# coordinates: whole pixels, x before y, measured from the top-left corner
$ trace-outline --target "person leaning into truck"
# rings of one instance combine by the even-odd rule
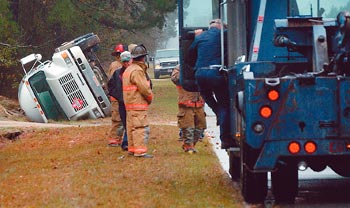
[[[118,138],[124,137],[121,144],[121,148],[125,151],[128,150],[128,145],[126,129],[126,112],[123,97],[123,91],[122,86],[123,88],[122,78],[123,74],[127,67],[131,65],[132,61],[131,57],[131,53],[129,51],[125,51],[120,54],[120,58],[122,63],[122,67],[118,68],[113,74],[111,78],[108,83],[109,94],[117,100],[118,104],[118,111],[123,125],[122,127],[124,128],[117,128],[117,132]],[[120,144],[120,141],[116,142]]]
[[[195,73],[195,79],[201,95],[210,108],[214,111],[218,119],[218,123],[220,126],[221,149],[227,149],[236,146],[234,137],[230,132],[229,96],[228,91],[228,83],[224,74],[219,70],[221,65],[221,30],[224,25],[219,18],[214,20],[210,21],[208,31],[195,31],[195,39],[189,48],[188,55],[189,56],[187,60],[196,60],[196,63],[187,63],[195,67],[196,72]]]
[[[110,95],[111,109],[111,127],[109,132],[108,143],[109,146],[120,146],[122,143],[122,138],[124,130],[124,129],[121,118],[119,112],[119,105],[118,101],[116,97]],[[124,53],[124,48],[123,44],[116,44],[114,51],[110,54],[116,58],[116,60],[111,63],[109,67],[108,74],[108,79],[110,80],[114,73],[117,69],[122,67],[122,64],[120,60],[120,55],[123,51]],[[109,91],[110,93],[110,88]]]
[[[128,142],[129,144],[128,149],[129,153],[136,157],[151,158],[154,156],[149,154],[148,153],[147,145],[149,138],[150,130],[149,123],[147,118],[148,114],[148,108],[151,103],[153,99],[153,94],[151,86],[151,82],[147,73],[147,66],[145,63],[147,53],[147,49],[142,45],[136,45],[131,52],[131,56],[133,60],[133,62],[125,71],[123,75],[123,95],[125,106],[127,113],[127,123],[126,121],[127,128]]]
[[[204,109],[204,105],[205,103],[199,92],[189,92],[182,88],[179,81],[179,64],[174,69],[171,75],[171,80],[176,86],[178,93],[178,112],[177,116],[178,120],[178,126],[181,131],[181,139],[183,143],[182,149],[183,148],[185,152],[192,154],[197,152],[195,146],[198,141],[202,139],[202,136],[206,127],[206,117]]]

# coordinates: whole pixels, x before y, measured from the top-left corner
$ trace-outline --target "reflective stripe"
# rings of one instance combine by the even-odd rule
[[[182,89],[182,86],[176,85],[177,90],[178,89]]]
[[[125,104],[126,111],[127,110],[147,110],[148,108],[148,104]]]
[[[129,152],[134,152],[135,150],[135,148],[133,146],[129,146],[128,149]]]
[[[117,99],[112,96],[110,96],[110,101],[117,101]]]
[[[258,60],[259,50],[260,44],[261,42],[262,30],[264,22],[264,17],[266,6],[266,0],[261,0],[259,10],[257,21],[255,28],[253,42],[253,53],[251,54],[250,55],[249,61],[251,61],[253,62]]]
[[[123,91],[137,91],[138,89],[136,85],[131,85],[127,86],[123,86]]]
[[[186,101],[178,102],[179,105],[183,105],[189,107],[203,107],[204,105],[204,101],[201,100],[196,102],[192,101]]]
[[[147,148],[145,147],[134,147],[134,153],[137,154],[143,154],[147,152]]]

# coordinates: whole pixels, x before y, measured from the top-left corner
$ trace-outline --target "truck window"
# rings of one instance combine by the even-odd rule
[[[38,101],[43,109],[45,116],[49,119],[58,120],[63,119],[67,119],[51,90],[46,80],[46,76],[42,70],[34,75],[28,80]]]
[[[320,17],[331,18],[335,18],[339,12],[344,11],[349,11],[350,7],[350,0],[340,0],[336,1],[320,0],[295,0],[297,1],[292,0],[291,2],[290,0],[290,16],[299,16],[297,15],[305,16]],[[296,2],[297,6],[296,8],[295,2]]]
[[[183,13],[184,17],[183,22],[184,27],[208,27],[210,20],[214,19],[219,18],[219,10],[217,5],[219,5],[219,0],[183,0]]]

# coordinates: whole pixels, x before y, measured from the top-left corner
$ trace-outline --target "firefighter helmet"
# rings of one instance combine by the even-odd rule
[[[131,57],[134,58],[142,57],[148,55],[147,50],[143,44],[135,46],[131,52]]]
[[[111,54],[112,56],[116,56],[121,54],[120,53],[124,52],[124,48],[123,44],[117,44],[114,49],[114,50]]]

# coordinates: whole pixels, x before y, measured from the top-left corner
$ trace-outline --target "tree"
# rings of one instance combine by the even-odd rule
[[[17,49],[13,46],[18,44],[18,41],[14,38],[18,35],[19,29],[18,31],[18,26],[15,21],[13,21],[12,13],[11,12],[9,8],[9,5],[7,1],[0,1],[0,38],[1,42],[0,49],[0,66],[1,68],[16,65]]]
[[[98,35],[101,40],[99,55],[101,62],[107,64],[112,60],[110,54],[116,43],[122,43],[126,44],[135,43],[144,43],[149,51],[154,51],[169,35],[162,30],[165,24],[167,14],[175,10],[176,6],[176,0],[108,0],[104,1],[90,0],[34,0],[30,1],[26,0],[2,0],[0,3],[0,36],[2,44],[0,47],[0,66],[13,67],[18,71],[11,71],[17,77],[23,74],[18,60],[27,55],[33,53],[38,53],[42,54],[44,60],[51,59],[54,49],[63,43],[72,40],[77,37],[92,32]],[[2,82],[2,77],[0,77],[0,82]],[[17,83],[18,79],[13,81]]]

